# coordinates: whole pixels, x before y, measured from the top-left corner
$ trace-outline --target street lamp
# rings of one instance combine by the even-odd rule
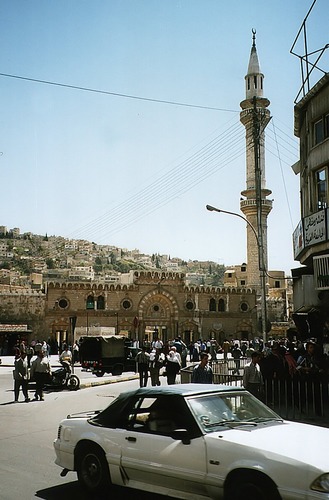
[[[256,239],[258,251],[258,257],[260,277],[261,301],[261,328],[264,346],[266,342],[267,328],[267,321],[266,298],[266,272],[264,260],[264,253],[263,246],[254,227],[249,220],[245,217],[238,213],[219,209],[210,205],[206,205],[206,209],[209,211],[214,211],[219,213],[223,213],[231,215],[238,217],[242,219],[246,222],[253,232]]]

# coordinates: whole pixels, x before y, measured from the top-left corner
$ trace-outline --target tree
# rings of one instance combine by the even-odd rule
[[[56,267],[53,259],[51,258],[47,258],[46,261],[45,260],[48,269],[55,269],[55,267]]]
[[[102,272],[103,268],[102,261],[100,257],[98,255],[95,259],[95,263],[93,267],[95,272],[99,272],[98,273]]]

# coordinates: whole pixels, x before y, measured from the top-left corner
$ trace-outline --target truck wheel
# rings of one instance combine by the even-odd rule
[[[94,372],[97,377],[101,377],[105,374],[104,373],[103,371],[96,371],[98,372]]]
[[[76,375],[72,375],[68,378],[67,383],[67,388],[71,391],[75,391],[79,389],[80,385],[80,380]]]
[[[123,366],[120,364],[118,364],[114,366],[112,371],[112,375],[121,375],[123,372]]]
[[[85,447],[78,453],[77,474],[80,484],[84,487],[91,493],[100,493],[109,487],[111,483],[108,465],[103,450],[93,444],[89,447]]]

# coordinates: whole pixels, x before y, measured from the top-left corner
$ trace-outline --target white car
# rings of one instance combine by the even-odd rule
[[[123,393],[103,411],[69,415],[59,426],[57,438],[54,442],[56,457],[55,463],[64,469],[60,475],[64,475],[69,471],[76,471],[80,482],[93,494],[114,484],[184,499],[269,500],[289,499],[320,500],[329,499],[329,429],[303,424],[285,421],[245,390],[237,387],[194,384],[179,384],[170,386],[142,388],[135,391]]]

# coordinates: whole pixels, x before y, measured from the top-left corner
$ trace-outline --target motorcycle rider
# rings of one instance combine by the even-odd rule
[[[63,346],[63,350],[59,358],[60,362],[66,367],[68,365],[63,364],[63,362],[68,364],[70,368],[72,361],[72,353],[70,349],[68,347],[66,343],[64,343]]]

